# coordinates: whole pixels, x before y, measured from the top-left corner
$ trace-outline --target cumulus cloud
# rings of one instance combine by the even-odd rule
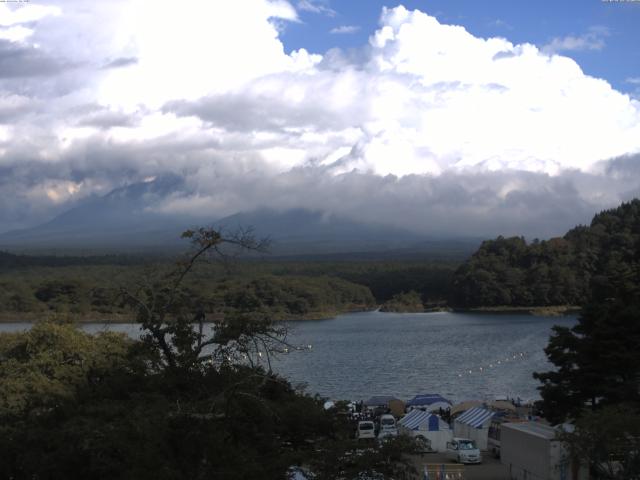
[[[560,233],[578,221],[586,221],[598,208],[609,207],[638,193],[637,155],[640,150],[640,102],[613,89],[606,81],[585,75],[574,60],[527,44],[514,44],[503,38],[477,38],[460,26],[443,24],[428,14],[399,7],[382,11],[379,27],[359,50],[310,53],[303,49],[286,53],[276,23],[298,21],[298,13],[290,2],[261,0],[194,0],[187,9],[172,4],[127,0],[91,4],[56,0],[39,13],[0,3],[11,12],[12,22],[1,27],[25,26],[32,33],[0,38],[0,231],[39,222],[89,197],[128,183],[170,172],[185,179],[184,186],[156,206],[159,211],[216,217],[265,205],[281,209],[304,206],[433,233],[486,235],[523,233],[539,236]],[[297,10],[328,8],[325,2],[297,2]]]

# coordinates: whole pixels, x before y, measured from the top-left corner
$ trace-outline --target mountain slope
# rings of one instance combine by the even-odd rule
[[[51,250],[63,248],[73,249],[108,249],[112,250],[150,247],[161,248],[177,247],[181,244],[179,240],[179,234],[193,223],[193,219],[175,215],[168,215],[154,212],[152,206],[181,187],[182,180],[174,176],[164,176],[149,182],[138,183],[119,188],[102,197],[90,197],[77,206],[41,225],[27,229],[8,232],[0,235],[0,246],[12,249],[32,249]]]
[[[4,233],[0,237],[0,249],[23,252],[36,251],[48,253],[62,251],[66,253],[101,253],[118,251],[133,252],[174,252],[186,249],[188,244],[179,238],[183,230],[206,224],[232,234],[236,229],[252,227],[257,237],[269,237],[272,241],[270,253],[274,255],[356,255],[366,253],[385,255],[392,253],[406,257],[436,250],[439,255],[460,258],[470,253],[479,244],[471,239],[457,240],[432,238],[400,228],[379,224],[365,223],[325,212],[296,209],[281,211],[266,209],[238,213],[219,220],[160,213],[154,207],[173,195],[182,194],[186,188],[179,177],[167,176],[148,182],[132,184],[115,190],[104,196],[88,198],[79,205],[43,224],[32,228]]]

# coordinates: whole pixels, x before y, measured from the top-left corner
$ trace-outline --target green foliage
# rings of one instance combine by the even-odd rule
[[[326,317],[347,311],[373,308],[376,302],[368,288],[339,278],[327,276],[276,275],[243,271],[236,274],[228,274],[209,266],[202,266],[184,281],[185,292],[200,299],[202,306],[207,314],[232,314],[243,310],[262,311],[279,320],[285,320]],[[150,277],[170,271],[170,265],[160,264],[144,268],[136,267],[97,266],[80,269],[73,267],[65,268],[25,270],[0,276],[0,312],[5,318],[20,319],[29,314],[60,313],[71,313],[81,320],[124,318],[129,312],[119,298],[119,286],[124,285],[134,289],[137,279]]]
[[[640,351],[637,347],[640,343],[640,297],[629,298],[623,291],[616,297],[594,301],[584,308],[578,324],[574,328],[556,327],[545,351],[551,363],[557,367],[554,371],[533,374],[542,384],[540,391],[543,399],[541,405],[544,416],[554,423],[579,416],[587,404],[595,408],[602,406],[628,402],[640,404]]]
[[[607,407],[594,412],[587,412],[576,422],[574,430],[561,433],[560,438],[568,445],[570,457],[582,464],[589,465],[591,473],[590,478],[597,480],[626,480],[640,477],[640,413],[637,409],[624,405],[612,407]]]
[[[381,308],[381,311],[410,313],[417,312],[424,312],[424,307],[420,295],[415,291],[408,291],[410,292],[396,294],[389,301],[384,303]]]
[[[138,478],[142,479],[245,478],[281,478],[290,464],[310,449],[306,439],[331,435],[332,424],[318,400],[296,393],[287,382],[258,368],[234,365],[196,370],[172,370],[151,368],[153,353],[140,348],[139,344],[109,333],[93,337],[77,330],[71,325],[40,324],[30,332],[0,336],[2,351],[0,430],[0,477],[5,478]]]
[[[390,478],[399,480],[416,478],[416,470],[408,460],[408,455],[418,453],[418,447],[413,437],[404,436],[403,435],[386,440],[381,444],[375,442],[364,444],[358,440],[338,439],[322,445],[324,451],[312,461],[313,471],[319,479],[342,479],[347,480],[363,478],[370,478],[381,479]]]
[[[132,342],[122,335],[108,332],[93,336],[83,333],[68,325],[44,322],[34,325],[32,329],[24,333],[5,333],[0,336],[0,383],[3,387],[0,391],[0,418],[19,418],[28,414],[37,416],[74,399],[78,389],[86,388],[89,383],[100,382],[105,371],[124,366],[130,346]]]
[[[617,208],[596,214],[589,227],[580,226],[571,230],[562,238],[554,238],[547,241],[535,240],[528,245],[522,237],[503,238],[484,242],[476,253],[456,271],[452,284],[451,303],[463,307],[492,306],[525,306],[582,305],[590,301],[592,292],[618,288],[620,282],[632,285],[637,279],[639,265],[636,253],[640,247],[640,200],[636,199]]]
[[[453,305],[468,307],[487,306],[524,306],[579,305],[586,299],[589,278],[577,269],[574,261],[575,249],[567,240],[558,238],[547,241],[535,241],[528,245],[522,237],[503,238],[499,236],[496,240],[485,241],[469,261],[457,270],[453,281],[452,300]]]
[[[553,371],[533,374],[543,383],[540,388],[542,399],[541,408],[547,418],[555,422],[580,416],[587,404],[594,410],[609,405],[625,404],[640,405],[640,290],[640,201],[635,200],[614,210],[601,213],[594,218],[590,229],[578,229],[567,234],[582,247],[597,245],[592,251],[599,253],[593,257],[584,255],[585,262],[593,266],[590,282],[590,300],[584,307],[578,324],[571,329],[556,327],[545,351],[549,359],[557,368]]]

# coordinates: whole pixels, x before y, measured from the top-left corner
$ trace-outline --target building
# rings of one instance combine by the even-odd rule
[[[568,458],[566,449],[557,438],[557,428],[534,422],[525,423],[504,423],[501,427],[501,462],[509,468],[510,478],[514,480],[589,480],[588,467],[572,465]]]

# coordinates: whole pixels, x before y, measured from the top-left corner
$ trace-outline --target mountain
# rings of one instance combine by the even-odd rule
[[[359,251],[385,250],[403,247],[421,241],[423,237],[414,233],[381,225],[367,224],[317,211],[302,209],[293,209],[280,212],[268,209],[261,209],[250,212],[239,213],[225,218],[215,223],[215,226],[231,233],[238,228],[250,226],[258,237],[269,237],[272,241],[272,253],[286,253],[291,254],[320,252],[329,253]]]
[[[137,183],[116,189],[103,196],[94,196],[85,200],[79,205],[59,215],[48,222],[31,228],[7,232],[0,235],[0,248],[22,251],[28,250],[55,251],[106,251],[178,248],[182,244],[179,239],[180,233],[194,224],[194,219],[182,216],[155,212],[152,207],[161,200],[182,188],[182,179],[176,176],[168,175],[146,182]]]
[[[256,237],[268,237],[271,241],[270,254],[277,256],[295,256],[308,258],[321,257],[325,259],[329,256],[337,260],[382,258],[412,258],[424,255],[459,259],[466,258],[481,242],[473,238],[457,239],[430,237],[407,230],[387,225],[361,222],[325,212],[296,209],[277,211],[269,209],[261,209],[250,212],[239,213],[220,220],[213,225],[228,233],[243,227],[251,226]]]
[[[8,232],[0,235],[0,249],[23,252],[88,254],[121,252],[172,253],[185,249],[188,245],[179,236],[186,229],[201,225],[210,225],[231,234],[239,228],[251,227],[257,237],[269,237],[272,241],[270,253],[275,256],[293,256],[336,255],[362,259],[372,255],[411,257],[427,252],[437,252],[437,257],[462,258],[471,253],[480,242],[476,240],[459,240],[431,238],[408,230],[385,225],[363,222],[324,212],[299,209],[279,211],[265,208],[235,214],[219,220],[160,213],[153,207],[170,196],[186,190],[182,179],[175,176],[165,176],[146,182],[133,184],[116,189],[104,196],[90,197],[77,206],[43,224],[27,229]]]

